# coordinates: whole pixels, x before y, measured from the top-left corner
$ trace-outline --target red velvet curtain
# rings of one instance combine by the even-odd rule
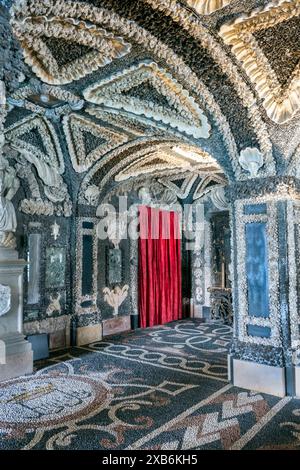
[[[139,302],[140,326],[144,328],[165,323],[182,318],[181,266],[181,238],[179,215],[175,212],[164,211],[144,206],[140,206],[140,213],[139,265]]]

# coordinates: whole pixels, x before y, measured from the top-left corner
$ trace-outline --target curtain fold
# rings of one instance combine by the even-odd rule
[[[145,206],[140,206],[139,270],[139,302],[140,324],[143,328],[162,324],[182,318],[181,266],[181,254],[180,223],[178,213],[174,212],[165,211]]]

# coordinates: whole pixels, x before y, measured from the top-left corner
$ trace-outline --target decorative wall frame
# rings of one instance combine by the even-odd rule
[[[75,303],[75,311],[76,315],[100,314],[97,304],[98,288],[98,241],[96,233],[96,226],[100,219],[93,217],[80,217],[77,219],[76,242],[76,265],[77,267],[74,281]],[[83,259],[83,237],[86,235],[92,237],[92,292],[84,296],[82,287]]]
[[[109,285],[114,285],[123,283],[122,282],[122,252],[119,248],[115,248],[113,249],[109,249],[107,253],[107,262],[108,276],[107,274],[108,279],[107,280]]]
[[[280,329],[279,288],[279,272],[278,268],[279,246],[277,224],[277,205],[276,200],[273,200],[267,197],[254,198],[238,200],[234,203],[235,209],[235,223],[236,251],[235,256],[239,257],[238,270],[238,277],[236,281],[238,284],[238,289],[237,296],[239,313],[236,318],[236,324],[239,340],[246,343],[267,346],[280,347],[281,343],[280,338]],[[245,225],[254,223],[262,223],[266,224],[268,251],[268,265],[267,269],[269,281],[269,304],[270,314],[269,318],[257,317],[250,317],[248,312],[247,287]],[[248,326],[261,327],[270,329],[270,338],[254,336],[249,335],[247,330]],[[267,209],[266,213],[248,215],[244,213],[244,207],[248,205],[256,206],[262,204],[266,205]]]
[[[291,344],[292,348],[296,350],[300,348],[300,325],[298,291],[300,279],[299,272],[300,265],[299,254],[299,244],[298,240],[299,234],[300,212],[300,205],[299,201],[287,201],[287,222],[288,228],[287,232],[288,252],[289,274],[289,310],[290,318]]]
[[[295,68],[291,78],[286,85],[282,85],[263,50],[255,36],[256,33],[266,30],[300,15],[300,6],[298,1],[292,0],[280,0],[271,2],[263,8],[259,8],[252,11],[250,15],[243,15],[234,20],[222,26],[219,33],[225,43],[232,47],[232,52],[241,63],[245,71],[256,89],[259,96],[263,101],[263,105],[269,118],[278,123],[283,123],[291,119],[300,108],[300,88],[299,84],[300,72],[300,64]]]
[[[136,115],[143,115],[156,121],[160,121],[196,138],[208,138],[210,134],[210,126],[206,117],[195,101],[175,78],[167,71],[158,66],[155,62],[145,61],[127,68],[126,68],[107,78],[103,79],[99,82],[88,87],[83,93],[86,100],[99,105],[104,105],[111,108],[119,109],[123,109]],[[139,98],[139,91],[146,86],[150,87],[150,99],[146,97]],[[157,103],[158,97],[163,98],[165,102],[164,106]],[[156,95],[151,102],[151,88]],[[131,90],[135,91],[134,95]]]
[[[41,255],[42,245],[42,235],[39,233],[28,233],[28,247],[27,258],[28,262],[27,273],[28,288],[27,293],[27,305],[35,305],[39,304],[41,294],[40,291]]]
[[[15,147],[27,150],[37,156],[43,161],[52,167],[56,168],[59,174],[63,174],[65,170],[63,154],[62,153],[58,137],[52,124],[48,119],[33,114],[12,125],[5,130],[5,135],[8,142],[12,141]],[[32,133],[36,133],[35,142],[32,138]],[[41,144],[44,147],[41,149]]]
[[[65,247],[52,247],[50,248],[46,248],[46,288],[51,289],[57,288],[61,288],[65,286],[66,254]]]
[[[113,130],[96,123],[90,119],[88,119],[84,116],[75,114],[70,115],[65,117],[63,121],[63,126],[72,163],[75,171],[80,173],[88,170],[92,165],[96,161],[110,151],[120,146],[128,141],[128,135],[120,131]]]
[[[47,83],[55,85],[63,85],[82,78],[116,59],[127,55],[131,49],[131,45],[118,36],[86,21],[70,17],[66,18],[63,14],[56,16],[48,17],[38,15],[38,9],[25,19],[22,15],[23,9],[13,8],[12,13],[12,27],[24,50],[25,62],[32,67],[37,76]],[[76,46],[77,54],[73,57],[70,51],[70,43]],[[61,45],[64,41],[64,48],[60,52],[57,39],[59,39]]]

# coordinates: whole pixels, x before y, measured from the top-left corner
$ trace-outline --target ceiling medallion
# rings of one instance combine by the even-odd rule
[[[122,109],[135,115],[146,117],[165,124],[196,138],[208,138],[210,134],[210,126],[206,117],[195,101],[183,87],[172,77],[170,73],[158,66],[155,62],[149,61],[145,61],[125,69],[87,88],[84,92],[84,96],[86,100],[98,105],[102,104],[108,107],[116,109]]]
[[[115,59],[127,55],[131,49],[131,45],[119,37],[91,23],[70,17],[48,16],[30,16],[24,17],[22,10],[14,9],[11,23],[15,35],[19,40],[24,51],[25,62],[30,65],[38,77],[48,84],[61,85],[80,79],[102,67],[110,63]]]
[[[129,138],[127,134],[113,130],[98,124],[87,118],[81,115],[74,114],[64,117],[63,126],[72,163],[76,172],[80,173],[88,170],[94,162],[98,160],[108,152],[127,142]]]
[[[228,5],[233,1],[231,0],[186,0],[188,6],[194,8],[196,12],[202,15],[208,15],[218,10],[223,8]]]
[[[294,53],[290,51],[288,40],[282,45],[285,49],[284,54],[281,47],[277,44],[280,61],[276,60],[276,28],[282,28],[288,34],[291,29],[289,22],[300,16],[300,2],[293,0],[280,0],[269,4],[263,9],[257,9],[247,16],[243,15],[233,21],[222,26],[219,33],[226,44],[232,46],[232,52],[242,64],[245,71],[255,87],[259,96],[263,101],[263,105],[270,119],[280,124],[290,120],[300,108],[300,60],[296,60],[292,71],[287,72],[286,81],[282,75],[284,67],[283,59],[286,58],[291,64],[291,59],[299,57],[299,50]],[[272,54],[274,58],[270,57],[268,48],[272,44]],[[278,37],[284,38],[283,30]],[[265,39],[270,36],[268,45]]]

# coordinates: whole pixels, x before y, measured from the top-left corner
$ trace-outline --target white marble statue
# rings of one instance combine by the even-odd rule
[[[16,172],[13,168],[9,166],[7,159],[0,155],[0,247],[15,249],[16,243],[14,234],[17,227],[17,222],[15,209],[11,201],[18,189],[20,185],[19,179],[16,176]]]

